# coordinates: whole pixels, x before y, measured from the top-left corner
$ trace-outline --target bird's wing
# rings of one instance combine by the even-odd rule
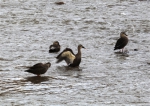
[[[75,54],[74,56],[70,51],[67,51],[65,52],[60,56],[64,57],[64,61],[65,60],[67,64],[72,64],[75,58]]]
[[[55,45],[51,45],[50,48],[50,50],[53,50],[57,47]]]
[[[125,44],[126,46],[126,42],[127,43],[125,39],[123,39],[119,38],[116,43],[115,48],[119,48],[124,46]]]
[[[66,48],[65,51],[69,51],[74,55],[75,55],[71,49],[70,48]]]
[[[69,51],[74,55],[75,55],[71,49],[69,48],[64,49],[56,58],[59,59],[62,54],[67,51]]]
[[[120,46],[122,44],[122,40],[123,39],[119,38],[116,43],[115,46],[116,47]]]
[[[71,49],[67,48],[64,50],[64,51],[59,54],[56,58],[58,59],[57,62],[57,63],[62,61],[65,60],[67,64],[72,64],[74,59],[75,59],[75,56]]]
[[[42,63],[38,63],[29,68],[32,69],[37,69],[42,67],[44,65]]]

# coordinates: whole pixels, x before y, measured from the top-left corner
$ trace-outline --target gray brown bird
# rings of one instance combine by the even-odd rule
[[[49,48],[49,53],[58,52],[60,51],[60,47],[61,47],[58,41],[54,41],[56,42],[53,42],[52,46],[51,44]]]
[[[75,55],[71,49],[69,48],[64,49],[56,58],[58,59],[57,62],[58,63],[64,60],[65,60],[68,65],[68,66],[73,67],[79,66],[79,65],[81,61],[81,48],[86,48],[80,44],[79,46],[78,44],[78,51],[76,55]]]
[[[51,65],[51,63],[49,62],[45,64],[41,63],[38,63],[30,67],[29,68],[29,69],[24,72],[28,72],[33,74],[37,74],[35,75],[40,76],[42,74],[46,73],[46,72]]]
[[[122,53],[125,46],[126,46],[128,42],[128,38],[125,32],[121,32],[120,35],[120,37],[117,41],[115,45],[114,50],[121,49],[122,49]]]

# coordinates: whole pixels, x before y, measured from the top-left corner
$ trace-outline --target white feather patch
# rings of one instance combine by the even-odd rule
[[[61,56],[66,58],[66,60],[64,60],[68,63],[66,64],[72,64],[75,58],[75,56],[69,51],[67,51],[63,53],[62,54]]]
[[[54,50],[56,48],[52,46],[50,49]]]

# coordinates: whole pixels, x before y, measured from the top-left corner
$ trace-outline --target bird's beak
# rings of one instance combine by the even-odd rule
[[[128,31],[126,31],[123,33],[127,36],[129,36],[125,33]]]

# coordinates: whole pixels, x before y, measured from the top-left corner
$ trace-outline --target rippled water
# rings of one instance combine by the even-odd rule
[[[65,0],[65,5],[56,5],[54,0],[0,0],[0,43],[1,41],[0,50],[1,48],[0,57],[0,104],[4,106],[22,106],[26,105],[31,106],[47,106],[51,105],[64,106],[78,105],[83,106],[94,105],[92,106],[109,105],[130,105],[134,106],[141,105],[147,106],[150,105],[150,59],[150,34],[150,2],[148,1],[127,0],[129,1],[121,0]],[[57,64],[55,58],[58,54],[48,54],[49,45],[56,40],[58,40],[62,46],[62,50],[67,47],[71,47],[76,54],[77,50],[77,45],[81,44],[87,48],[82,50],[82,61],[79,68],[70,68],[66,67],[66,63],[64,62]],[[40,77],[24,72],[26,66],[30,66],[39,62],[50,62],[53,64],[46,73]],[[126,54],[119,54],[114,52],[113,49],[115,43],[118,38],[121,31],[126,31],[129,38],[129,43],[125,49],[130,52]]]

